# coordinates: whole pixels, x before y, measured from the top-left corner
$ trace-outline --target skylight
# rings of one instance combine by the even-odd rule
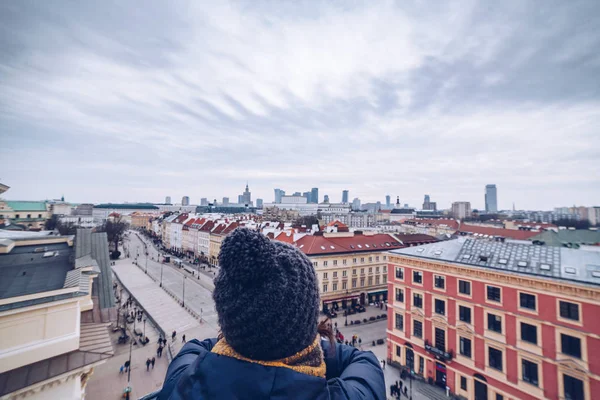
[[[470,259],[471,255],[466,254],[461,257],[466,260],[466,259]]]
[[[518,267],[527,267],[527,261],[519,261],[517,264]]]
[[[358,248],[362,248],[362,247],[359,243],[357,246]]]
[[[592,276],[596,278],[600,278],[600,271],[593,271],[592,274]]]
[[[365,244],[365,247],[367,248],[371,247],[367,244]]]
[[[565,273],[570,274],[576,274],[576,269],[572,267],[565,267]]]
[[[419,252],[423,252],[424,250],[424,248],[419,248],[415,251]]]
[[[545,270],[550,270],[551,268],[552,267],[548,264],[541,264],[540,267],[540,269]]]
[[[442,251],[440,250],[436,251],[435,250],[434,255],[441,255],[442,253]]]
[[[322,250],[326,250],[326,247],[324,246],[320,246]]]
[[[331,250],[332,249],[334,249],[336,248],[332,245],[330,245]]]

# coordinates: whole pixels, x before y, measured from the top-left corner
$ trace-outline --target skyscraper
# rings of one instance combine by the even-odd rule
[[[388,195],[386,195],[386,209],[388,209],[388,210],[392,208],[391,203],[391,197],[388,193]]]
[[[241,195],[238,195],[238,204],[244,204],[244,198],[243,194],[239,194]]]
[[[355,211],[359,211],[361,207],[361,202],[359,198],[354,198],[352,204],[352,210]]]
[[[302,193],[302,197],[305,197],[307,199],[307,203],[311,203],[311,192],[307,191]]]
[[[259,209],[263,207],[263,199],[259,198],[257,198],[256,201],[256,207],[259,208]]]
[[[208,206],[209,202],[208,202],[207,198],[201,198],[201,202],[200,205],[203,206]]]
[[[249,187],[247,182],[245,189],[245,190],[241,196],[241,200],[242,200],[240,203],[251,205],[251,192],[249,191]]]
[[[454,217],[458,219],[463,219],[471,216],[471,207],[470,202],[453,202],[451,208],[451,212]]]
[[[485,208],[486,212],[491,213],[495,213],[498,211],[497,200],[497,189],[495,184],[488,184],[485,188]]]
[[[188,206],[189,204],[189,196],[183,196],[181,202],[182,206]]]
[[[171,204],[171,198],[170,196],[166,196],[165,199],[165,204]]]
[[[349,195],[349,191],[347,190],[343,190],[342,195],[342,203],[348,203]]]
[[[227,197],[223,197],[222,201],[223,205],[228,205],[229,203],[229,198]]]
[[[435,211],[437,210],[437,206],[436,202],[431,202],[430,200],[430,196],[426,194],[424,197],[424,200],[422,209],[424,210]]]
[[[281,203],[282,196],[285,196],[285,191],[277,188],[275,189],[274,190],[275,197],[274,199],[274,203],[279,204]]]
[[[313,203],[319,203],[319,192],[318,194],[319,189],[317,188],[312,188],[311,191],[311,195],[310,202]]]
[[[324,195],[324,203],[329,203],[329,197],[326,193],[326,195]]]

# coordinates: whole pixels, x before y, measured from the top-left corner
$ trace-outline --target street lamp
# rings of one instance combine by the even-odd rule
[[[160,287],[162,287],[163,273],[163,269],[164,265],[161,261],[161,274],[160,283]],[[160,254],[158,255],[159,259],[159,263],[160,261]]]
[[[145,337],[146,339],[145,332],[145,326],[146,318],[144,318],[143,321],[143,340],[145,344]]]
[[[185,307],[185,285],[186,277],[184,274],[183,279],[183,286],[182,303],[182,307]]]

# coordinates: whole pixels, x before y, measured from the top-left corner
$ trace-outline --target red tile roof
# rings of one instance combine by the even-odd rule
[[[176,218],[174,222],[179,223],[183,223],[184,220],[188,218],[188,214],[182,214]]]
[[[338,220],[334,220],[327,224],[328,227],[335,227],[337,224],[337,227],[347,227],[347,225]]]
[[[552,224],[548,223],[534,222],[511,221],[509,222],[513,222],[516,226],[530,227],[534,228],[538,227],[541,229],[545,229],[558,228],[557,225]],[[510,221],[505,221],[508,222]]]
[[[220,224],[214,228],[211,233],[214,234],[220,234],[224,231],[223,230],[228,226],[224,224]]]
[[[295,243],[294,242],[294,232],[288,231],[284,232],[279,232],[275,238],[278,242],[279,241],[291,244]]]
[[[526,240],[541,233],[538,231],[529,231],[509,229],[488,227],[486,226],[471,225],[464,223],[460,227],[460,232],[470,233],[474,233],[491,236],[496,236],[513,239],[520,240]]]
[[[233,222],[227,226],[221,233],[224,235],[225,235],[231,232],[238,227],[238,223],[237,222]]]
[[[452,229],[458,229],[460,224],[457,220],[451,219],[410,219],[403,221],[403,223],[414,224],[434,225],[437,226],[447,226]]]
[[[432,236],[424,234],[394,234],[394,236],[400,240],[404,245],[425,244],[431,243],[438,242],[438,239]]]
[[[318,255],[342,253],[352,253],[386,251],[407,247],[400,243],[394,238],[387,234],[378,234],[369,236],[356,234],[352,237],[325,237],[320,235],[314,236],[308,235],[301,238],[295,242],[296,246],[307,255]]]
[[[204,224],[199,230],[203,232],[210,232],[213,228],[215,223],[211,220],[210,220],[205,223]]]

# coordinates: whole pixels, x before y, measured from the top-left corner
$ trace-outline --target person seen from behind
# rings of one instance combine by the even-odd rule
[[[223,240],[219,257],[220,271],[215,279],[213,296],[221,332],[218,337],[201,341],[194,339],[187,342],[170,364],[158,400],[253,399],[365,399],[384,400],[386,394],[383,372],[375,354],[335,342],[330,322],[318,320],[320,303],[317,277],[312,263],[299,249],[284,243],[271,241],[260,233],[246,228],[238,228]]]

